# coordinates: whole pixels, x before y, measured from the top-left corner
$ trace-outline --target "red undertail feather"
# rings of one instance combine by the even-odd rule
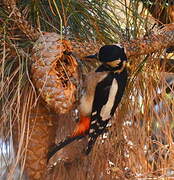
[[[72,135],[72,137],[78,136],[81,135],[85,135],[85,133],[89,130],[90,124],[91,119],[89,117],[81,116],[80,115],[80,120],[76,126],[74,131]]]

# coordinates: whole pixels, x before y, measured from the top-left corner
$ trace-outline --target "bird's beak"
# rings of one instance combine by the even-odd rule
[[[96,53],[96,54],[83,57],[85,58],[98,59],[98,53]]]

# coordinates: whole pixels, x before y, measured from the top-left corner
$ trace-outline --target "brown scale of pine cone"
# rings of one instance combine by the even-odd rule
[[[53,109],[58,113],[65,113],[69,111],[72,107],[76,100],[77,85],[79,84],[78,69],[78,65],[75,58],[71,55],[68,55],[72,52],[72,48],[70,42],[64,39],[59,35],[55,33],[44,33],[37,41],[33,48],[34,52],[32,58],[33,62],[31,70],[33,81],[37,90],[38,90],[39,94],[49,106]]]

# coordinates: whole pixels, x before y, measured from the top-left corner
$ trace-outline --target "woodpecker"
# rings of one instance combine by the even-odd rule
[[[84,84],[84,93],[81,97],[79,107],[80,119],[75,128],[71,136],[69,136],[62,141],[53,148],[53,150],[48,153],[48,160],[59,150],[68,144],[74,141],[82,138],[88,135],[88,144],[86,149],[84,153],[89,154],[98,136],[103,133],[109,121],[114,114],[117,107],[120,102],[125,90],[128,74],[127,75],[126,65],[127,59],[124,48],[119,45],[105,45],[100,48],[99,53],[88,57],[92,58],[93,57],[98,59],[102,64],[93,72],[89,73],[86,78]]]

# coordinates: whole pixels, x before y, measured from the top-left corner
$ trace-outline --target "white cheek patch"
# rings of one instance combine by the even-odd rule
[[[117,79],[113,79],[113,81],[110,89],[108,98],[107,103],[103,106],[101,110],[100,115],[103,121],[107,120],[112,117],[111,116],[110,114],[115,101],[115,97],[117,93],[118,88],[118,84],[116,80]]]

